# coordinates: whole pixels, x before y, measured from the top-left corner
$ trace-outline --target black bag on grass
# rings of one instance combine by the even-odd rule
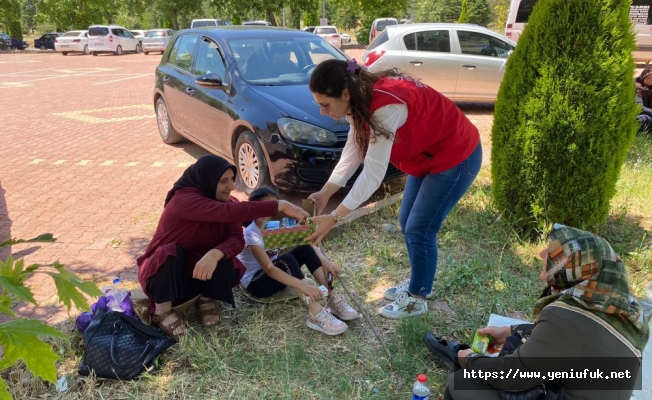
[[[87,376],[93,371],[97,377],[113,379],[130,380],[135,378],[144,372],[156,370],[156,358],[176,342],[168,337],[160,331],[122,313],[111,311],[103,311],[96,314],[83,334],[85,349],[78,371],[80,375]]]

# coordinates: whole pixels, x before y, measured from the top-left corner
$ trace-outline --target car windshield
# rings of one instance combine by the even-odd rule
[[[8,34],[2,33],[1,35],[0,33],[0,37],[4,39],[5,40],[10,40],[10,36]]]
[[[145,35],[145,37],[162,37],[166,36],[165,31],[148,31]]]
[[[347,60],[344,55],[319,36],[307,36],[309,37],[281,38],[259,38],[231,39],[227,41],[230,49],[236,61],[237,67],[242,77],[251,84],[272,86],[281,85],[304,85],[308,83],[311,74],[317,64],[329,59]]]
[[[71,32],[67,32],[62,35],[64,37],[74,37],[78,36],[83,32],[77,31],[69,31]]]
[[[88,33],[89,36],[105,36],[109,34],[109,31],[108,27],[90,27]]]
[[[337,32],[336,28],[329,27],[327,28],[316,28],[314,32],[316,34],[336,34]]]
[[[195,21],[193,24],[193,28],[197,28],[213,26],[217,26],[217,25],[216,21]]]
[[[397,25],[397,22],[393,20],[382,20],[377,23],[377,30],[381,31],[385,29],[387,26],[392,25]]]

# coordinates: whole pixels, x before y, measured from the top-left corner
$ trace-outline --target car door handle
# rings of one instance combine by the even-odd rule
[[[192,97],[194,97],[195,92],[194,89],[187,87],[185,90],[186,94],[187,94]]]
[[[417,66],[421,65],[424,63],[421,61],[417,60],[413,60],[408,62]]]
[[[463,67],[471,70],[476,68],[476,66],[474,65],[470,65],[466,64],[468,65],[462,65]]]
[[[163,84],[169,85],[170,83],[170,78],[167,76],[165,76],[161,79],[163,80]]]

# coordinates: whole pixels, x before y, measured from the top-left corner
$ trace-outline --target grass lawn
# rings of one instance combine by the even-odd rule
[[[329,256],[343,268],[343,279],[360,300],[393,354],[390,361],[364,319],[352,322],[344,335],[329,338],[305,327],[306,309],[296,300],[268,305],[251,302],[236,290],[238,308],[223,311],[223,322],[215,329],[201,328],[196,311],[185,315],[194,329],[166,353],[160,371],[132,382],[105,381],[77,376],[76,370],[82,351],[82,340],[70,321],[61,327],[69,333],[70,340],[53,342],[62,357],[58,372],[70,377],[70,390],[57,394],[54,387],[30,376],[19,365],[3,373],[15,399],[380,399],[408,399],[417,373],[427,373],[433,399],[440,399],[448,372],[426,349],[423,339],[425,332],[429,330],[450,340],[469,341],[475,330],[483,326],[492,312],[527,319],[542,287],[537,278],[541,268],[538,252],[545,243],[528,243],[520,239],[492,205],[490,167],[485,165],[474,185],[448,218],[439,236],[439,265],[434,290],[438,299],[429,302],[430,312],[423,317],[397,321],[386,320],[377,315],[377,309],[383,305],[383,290],[409,276],[409,262],[401,233],[385,231],[383,224],[397,224],[398,203],[348,225],[339,236],[326,240],[324,247]],[[637,138],[630,150],[612,205],[609,220],[596,231],[607,238],[624,260],[630,272],[630,280],[637,296],[645,296],[645,284],[652,281],[652,242],[648,232],[652,230],[652,139],[647,136]],[[336,280],[335,289],[342,289]]]

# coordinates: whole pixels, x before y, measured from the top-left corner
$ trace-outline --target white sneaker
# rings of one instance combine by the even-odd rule
[[[360,316],[354,308],[344,299],[343,295],[338,293],[330,298],[327,304],[333,314],[338,318],[343,321],[347,321],[354,320],[360,318]]]
[[[395,301],[379,309],[380,315],[386,318],[393,319],[399,319],[402,317],[410,317],[425,314],[427,310],[427,305],[425,300],[410,296],[408,292],[402,292]]]
[[[399,283],[397,286],[395,286],[387,289],[384,293],[384,298],[392,301],[396,300],[401,293],[407,292],[409,287],[410,280],[409,278]],[[426,299],[431,300],[429,299],[434,299],[435,295],[432,292],[426,295]]]
[[[348,329],[347,325],[333,316],[328,308],[325,306],[317,316],[313,316],[309,311],[306,325],[310,328],[319,331],[327,335],[331,336],[340,334],[344,332]]]

